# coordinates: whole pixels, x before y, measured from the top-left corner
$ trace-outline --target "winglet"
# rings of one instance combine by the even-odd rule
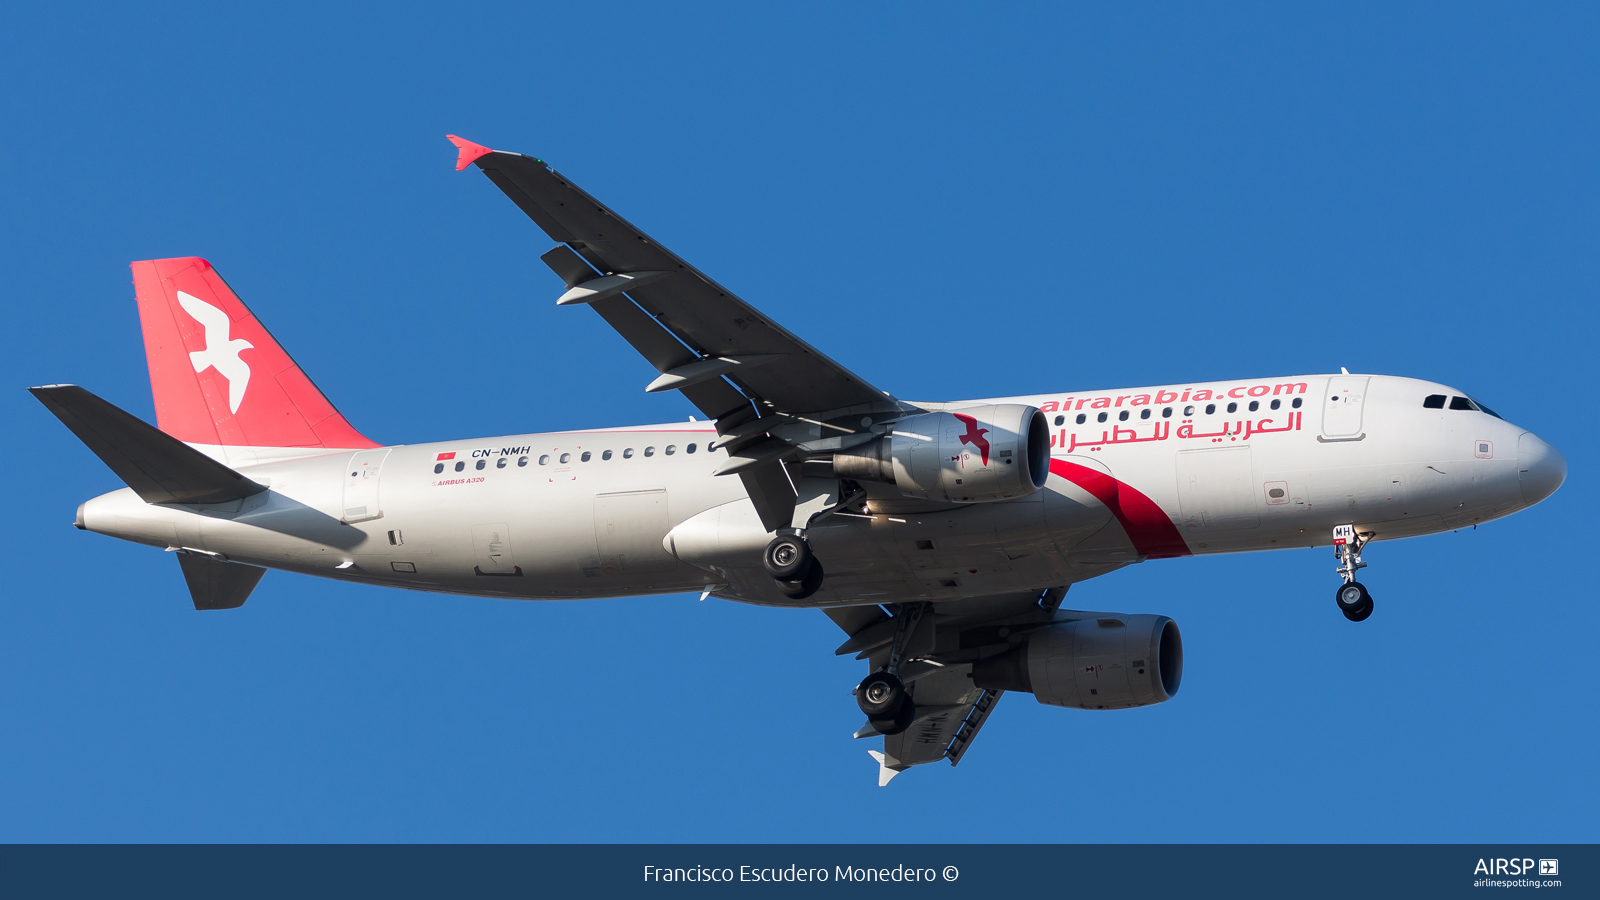
[[[868,753],[874,760],[878,762],[880,767],[879,776],[879,787],[886,786],[902,769],[894,768],[890,768],[886,763],[884,754],[877,751],[869,750]]]
[[[452,134],[446,137],[457,147],[459,152],[456,170],[461,171],[476,160],[483,156],[494,152],[493,150]]]

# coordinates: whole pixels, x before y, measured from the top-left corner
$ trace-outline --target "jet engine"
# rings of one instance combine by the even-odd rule
[[[1182,671],[1182,642],[1176,622],[1166,616],[1105,614],[1095,617],[1051,625],[1032,632],[1019,647],[973,664],[972,679],[978,687],[1034,693],[1039,703],[1094,710],[1131,708],[1163,702],[1177,693]]]
[[[891,433],[833,455],[834,471],[840,477],[893,484],[906,496],[952,502],[990,502],[1024,497],[1039,491],[1046,482],[1050,457],[1050,430],[1044,414],[1033,406],[1004,404],[917,415],[896,422]]]

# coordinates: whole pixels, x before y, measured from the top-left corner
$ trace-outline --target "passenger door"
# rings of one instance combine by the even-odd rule
[[[382,516],[380,505],[379,488],[382,464],[391,450],[387,449],[359,451],[351,456],[345,470],[341,522],[351,523],[376,519]]]
[[[1322,437],[1331,440],[1353,440],[1364,436],[1362,429],[1362,409],[1369,376],[1339,375],[1330,378],[1323,405]]]

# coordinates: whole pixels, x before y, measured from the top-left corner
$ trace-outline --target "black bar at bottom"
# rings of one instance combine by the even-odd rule
[[[1556,897],[1597,896],[1600,852],[1594,844],[1473,845],[404,845],[0,845],[0,894],[9,899],[146,894],[167,898],[703,896],[876,894],[902,896],[999,896],[999,892],[1039,891],[1043,897],[1187,897],[1194,896],[1330,898],[1502,896],[1494,891],[1558,891]]]

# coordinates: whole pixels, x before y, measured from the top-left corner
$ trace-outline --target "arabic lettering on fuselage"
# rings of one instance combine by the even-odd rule
[[[1167,440],[1174,437],[1180,440],[1205,439],[1213,443],[1228,441],[1247,440],[1254,435],[1301,430],[1304,412],[1292,410],[1279,426],[1272,417],[1258,419],[1224,420],[1220,432],[1196,432],[1193,419],[1185,418],[1176,430],[1172,429],[1170,421],[1157,421],[1150,436],[1139,436],[1136,428],[1124,428],[1114,423],[1109,431],[1101,430],[1098,440],[1081,439],[1076,432],[1062,427],[1051,439],[1052,447],[1062,448],[1069,453],[1082,448],[1098,451],[1102,446]]]
[[[1084,448],[1094,451],[1106,446],[1170,440],[1203,440],[1213,443],[1247,440],[1254,435],[1302,430],[1303,410],[1270,410],[1270,415],[1257,419],[1224,417],[1219,431],[1198,431],[1193,417],[1183,418],[1176,430],[1166,418],[1153,423],[1153,431],[1145,437],[1139,435],[1137,426],[1123,427],[1118,423],[1111,423],[1111,429],[1099,431],[1098,440],[1092,433],[1081,436],[1063,426],[1052,437],[1052,446],[1069,453]],[[1229,387],[1165,389],[1130,394],[1075,397],[1042,402],[1040,409],[1045,413],[1142,407],[1226,399],[1243,399],[1305,395],[1308,385],[1304,382],[1279,382],[1271,384],[1238,385]]]

